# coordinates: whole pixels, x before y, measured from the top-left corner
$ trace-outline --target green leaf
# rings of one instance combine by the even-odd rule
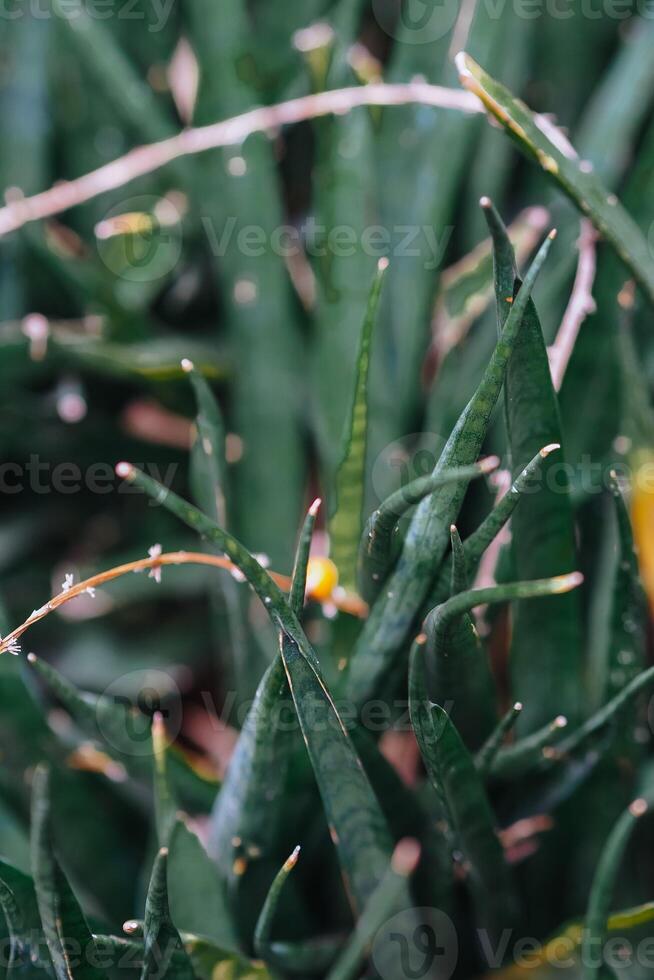
[[[197,406],[196,431],[191,449],[190,470],[190,484],[195,502],[211,519],[224,526],[228,526],[228,511],[226,497],[228,488],[225,457],[225,431],[220,409],[208,382],[187,358],[182,361],[183,370],[188,373],[194,392]],[[212,617],[217,641],[226,652],[229,673],[240,697],[245,698],[254,690],[253,679],[259,677],[263,670],[259,648],[246,635],[245,613],[242,607],[242,596],[237,583],[229,573],[216,575],[211,590]]]
[[[270,947],[274,921],[277,910],[280,894],[288,877],[295,866],[299,857],[300,849],[299,844],[288,857],[274,879],[258,918],[254,936],[254,945],[255,951],[259,957],[265,960],[270,960]]]
[[[540,726],[560,711],[574,721],[580,716],[582,658],[581,627],[578,597],[572,592],[541,602],[519,601],[514,608],[510,659],[512,693],[526,705],[519,724],[527,730]],[[519,474],[542,445],[563,443],[557,399],[552,383],[548,358],[536,309],[531,300],[525,310],[523,325],[507,370],[505,385],[505,411],[513,473]],[[542,483],[537,493],[528,494],[512,519],[512,553],[517,577],[526,580],[572,572],[576,564],[573,515],[567,473],[557,457],[543,461],[540,471]],[[494,270],[499,332],[507,321],[519,275],[512,246],[503,222],[490,201],[484,200],[482,204],[494,245]]]
[[[630,20],[629,29],[620,39],[621,43],[598,83],[580,121],[575,140],[583,157],[593,162],[595,171],[602,180],[612,186],[623,173],[643,122],[650,111],[654,84],[654,65],[649,57],[654,37],[654,23],[648,17],[637,17]]]
[[[649,809],[644,799],[636,799],[622,815],[613,829],[603,849],[592,884],[586,916],[582,947],[583,980],[598,980],[599,977],[607,975],[607,967],[602,963],[597,962],[598,951],[604,956],[611,899],[621,862],[631,835],[638,821]]]
[[[440,706],[432,704],[427,695],[424,672],[423,650],[417,642],[412,648],[409,678],[409,701],[411,720],[430,781],[441,799],[466,864],[468,882],[474,898],[478,923],[495,935],[515,919],[515,897],[511,878],[495,828],[495,818],[473,760],[445,711]]]
[[[643,671],[625,686],[609,701],[594,713],[557,747],[562,757],[577,750],[582,745],[601,736],[609,726],[619,719],[621,713],[638,694],[647,688],[654,679],[654,666]]]
[[[182,932],[191,932],[228,950],[237,951],[237,940],[229,912],[223,886],[216,868],[197,837],[187,826],[182,816],[178,816],[169,838],[168,871],[168,897],[171,917]]]
[[[496,462],[494,457],[468,467],[460,467],[433,475],[417,478],[385,499],[367,520],[360,542],[358,580],[361,594],[366,601],[372,602],[379,593],[393,565],[394,557],[394,539],[398,522],[409,509],[447,483],[470,479],[486,474]]]
[[[272,976],[264,964],[259,961],[251,961],[242,956],[233,954],[203,940],[198,940],[191,938],[186,945],[197,977],[201,980],[222,980],[223,975],[226,980],[273,980]]]
[[[245,577],[261,600],[275,626],[293,637],[303,654],[317,668],[317,659],[284,595],[260,562],[234,537],[196,508],[160,483],[129,464],[122,463],[117,466],[117,474],[141,489],[185,523],[215,545],[234,563]]]
[[[179,934],[171,919],[168,903],[167,872],[168,849],[162,847],[155,858],[146,899],[144,923],[144,953],[141,980],[149,980],[155,976],[159,980],[193,980],[194,974],[191,962],[185,951]]]
[[[191,479],[194,495],[199,506],[214,520],[224,524],[227,520],[225,494],[226,477],[224,424],[217,402],[203,374],[198,371],[192,361],[186,358],[181,361],[182,370],[189,376],[194,393],[197,407],[196,422],[196,431],[191,450]]]
[[[456,525],[452,524],[450,530],[452,550],[452,563],[451,594],[455,595],[467,590],[469,586],[467,571],[467,564],[462,542]]]
[[[393,764],[382,752],[379,743],[373,733],[358,725],[352,729],[351,736],[374,791],[379,801],[393,838],[398,843],[407,838],[414,838],[419,842],[421,849],[420,861],[415,878],[415,895],[419,894],[426,905],[445,911],[452,911],[452,887],[451,860],[445,837],[438,826],[434,833],[434,795],[430,791],[428,799],[424,793],[424,786],[415,788],[408,785]]]
[[[138,778],[151,776],[153,754],[149,720],[135,706],[127,706],[116,699],[79,690],[49,664],[30,652],[26,662],[43,678],[83,732],[101,745],[111,757],[122,763],[129,772]],[[173,746],[168,751],[168,775],[175,792],[186,806],[205,812],[209,810],[219,787],[218,783],[206,778],[188,762],[180,750]]]
[[[495,505],[481,523],[463,542],[463,549],[466,561],[466,571],[469,582],[476,576],[481,558],[486,550],[507,523],[524,494],[535,491],[534,485],[544,458],[560,447],[555,444],[542,448],[516,478],[506,492]],[[450,558],[442,565],[430,598],[426,604],[426,608],[430,609],[446,600],[450,594],[452,569]]]
[[[197,178],[194,184],[196,211],[212,238],[216,282],[224,301],[222,323],[228,334],[237,367],[230,393],[229,429],[240,436],[245,451],[234,470],[234,529],[251,549],[269,556],[273,567],[284,570],[291,564],[293,539],[301,510],[306,472],[304,437],[305,405],[304,338],[284,256],[285,239],[278,236],[286,225],[281,182],[273,144],[265,133],[257,133],[235,146],[209,152],[197,160]],[[244,0],[197,0],[188,8],[185,28],[199,66],[199,88],[193,123],[203,125],[247,111],[268,97],[257,89],[257,71],[251,57],[253,32],[249,9]],[[264,247],[242,247],[243,237],[254,227],[264,235]],[[232,159],[242,165],[237,173],[231,172]],[[271,486],[271,465],[277,477]]]
[[[365,475],[368,417],[368,376],[372,335],[375,323],[387,260],[380,260],[370,291],[365,316],[362,326],[356,365],[355,384],[351,406],[346,422],[343,453],[336,475],[334,492],[335,498],[334,512],[329,523],[332,558],[339,571],[339,579],[345,588],[356,589],[356,572],[357,554],[362,528],[365,487]]]
[[[167,753],[168,743],[164,720],[162,714],[156,711],[152,719],[151,735],[153,754],[155,815],[157,835],[160,848],[168,846],[169,838],[176,820],[177,804],[170,786],[167,768]]]
[[[577,587],[584,579],[578,572],[573,574],[546,579],[508,584],[458,593],[430,612],[423,625],[426,638],[425,657],[428,690],[433,700],[443,707],[447,707],[453,720],[467,745],[477,748],[493,729],[496,720],[495,687],[486,653],[482,648],[470,614],[475,607],[485,604],[493,604],[523,598],[539,598],[560,594]]]
[[[433,329],[437,354],[442,363],[438,365],[434,388],[436,398],[441,383],[440,372],[451,349],[461,344],[475,321],[491,306],[494,296],[492,281],[493,256],[492,251],[492,240],[488,238],[442,274],[440,290],[435,309]],[[531,208],[521,212],[507,230],[517,255],[522,259],[528,258],[543,230],[544,221],[548,218],[545,208]]]
[[[522,710],[521,702],[515,702],[500,720],[495,729],[488,737],[475,757],[475,763],[478,770],[483,777],[487,775],[506,737],[512,730]]]
[[[387,672],[403,646],[428,593],[449,541],[449,527],[456,519],[467,488],[467,480],[442,488],[421,502],[412,518],[398,565],[388,581],[388,588],[375,604],[358,640],[347,681],[348,696],[359,705],[374,697],[381,679]],[[453,467],[472,465],[479,455],[492,413],[501,389],[507,365],[522,324],[523,315],[533,286],[551,245],[551,234],[542,245],[527,274],[481,382],[450,436],[435,467],[434,475]]]
[[[573,201],[582,213],[590,218],[597,229],[613,246],[619,256],[648,294],[650,300],[654,302],[654,265],[645,239],[635,222],[593,172],[581,167],[581,161],[566,148],[566,153],[552,139],[545,129],[542,118],[534,115],[525,104],[515,98],[499,83],[492,78],[464,51],[457,56],[457,65],[462,85],[480,98],[489,113],[500,123],[528,157],[535,159],[544,171]]]
[[[467,565],[468,577],[472,578],[476,572],[482,555],[509,520],[518,504],[527,494],[533,493],[538,483],[543,462],[553,452],[561,448],[555,443],[543,447],[514,479],[510,487],[493,508],[477,529],[466,538],[463,544]]]
[[[531,770],[537,767],[542,760],[557,751],[557,743],[561,741],[561,736],[568,723],[565,716],[558,716],[542,728],[519,740],[509,747],[499,749],[490,767],[490,775],[495,779],[516,780],[522,778]]]
[[[589,650],[590,661],[589,682],[594,707],[611,698],[644,667],[646,650],[647,600],[641,583],[630,518],[614,472],[610,483],[611,499],[614,516],[607,528],[613,531],[609,540],[613,547],[613,554],[602,553],[603,565],[607,572],[609,594],[601,596],[606,609],[594,610],[596,617],[602,614],[602,624],[605,628],[603,637],[597,637],[595,643]]]
[[[304,522],[297,548],[293,571],[291,587],[289,595],[289,605],[296,616],[300,618],[304,605],[307,580],[307,571],[314,528],[318,510],[321,502],[318,498],[310,507]]]
[[[185,501],[149,477],[127,464],[118,466],[121,475],[141,488],[184,521],[218,545],[239,568],[262,600],[269,615],[281,634],[281,652],[289,685],[327,816],[336,836],[337,848],[343,869],[347,876],[355,902],[363,905],[380,878],[391,853],[387,827],[355,751],[324,683],[316,656],[284,596],[260,563],[234,538]],[[220,821],[216,820],[219,834],[224,833]]]
[[[192,355],[202,373],[208,377],[219,380],[225,379],[230,370],[224,355],[214,346],[180,337],[154,337],[145,342],[120,343],[112,341],[78,336],[72,333],[55,332],[51,343],[52,350],[63,362],[117,378],[144,378],[151,381],[164,381],[183,378],[184,372],[180,365],[181,355]]]
[[[4,916],[9,934],[9,955],[5,961],[6,972],[10,973],[17,961],[22,961],[25,957],[24,926],[21,912],[11,888],[0,877],[0,907]]]
[[[157,141],[173,134],[175,130],[172,118],[168,118],[155,96],[152,87],[140,76],[106,24],[91,15],[82,3],[63,4],[58,0],[52,0],[53,11],[66,28],[87,71],[95,76],[96,83],[100,85],[104,97],[110,100],[114,108],[140,138],[148,142]],[[178,160],[176,166],[179,173],[186,174],[185,161],[180,168]]]
[[[399,843],[394,851],[390,866],[381,882],[367,903],[348,942],[327,976],[327,980],[352,980],[360,975],[360,970],[369,948],[378,932],[396,911],[406,893],[407,887],[407,879],[415,868],[420,854],[420,849],[415,841],[407,840]]]
[[[352,396],[360,371],[359,352],[362,326],[370,300],[370,281],[375,265],[374,249],[366,248],[370,224],[377,212],[377,190],[374,175],[374,139],[373,120],[366,106],[314,120],[315,152],[312,174],[313,180],[312,215],[319,233],[319,240],[308,242],[316,284],[314,320],[310,351],[311,381],[316,403],[316,429],[321,459],[330,487],[337,467],[341,462],[341,441],[351,413]],[[348,57],[349,48],[355,41],[361,13],[361,0],[348,4],[338,3],[334,9],[331,35],[304,54],[314,91],[356,84],[355,74]],[[353,244],[345,250],[335,246],[339,233],[346,226]]]
[[[49,785],[49,770],[44,766],[38,766],[34,773],[32,785],[31,838],[32,869],[37,900],[43,931],[51,957],[57,980],[104,980],[106,975],[94,966],[95,944],[81,909],[67,879],[59,865],[52,848]],[[75,949],[76,963],[74,970],[70,958],[71,949]]]
[[[48,951],[43,949],[41,922],[33,881],[29,876],[6,862],[0,860],[0,905],[6,921],[10,942],[9,962],[7,964],[7,975],[11,974],[12,968],[24,968],[31,963],[40,968],[51,972],[51,961]]]
[[[373,366],[371,442],[375,456],[401,433],[411,432],[424,407],[421,371],[430,339],[429,328],[435,289],[454,226],[458,226],[455,210],[480,126],[481,118],[457,112],[414,105],[383,111],[378,138],[378,170],[380,223],[397,241],[388,278],[388,287],[380,317],[379,344]],[[403,9],[396,23],[394,7],[380,8],[381,22],[386,25],[388,16],[394,19],[385,29],[395,39],[384,75],[386,81],[407,82],[420,76],[431,83],[449,85],[455,80],[448,49],[461,30],[470,31],[471,45],[494,64],[499,40],[504,36],[512,11],[508,5],[501,10],[480,4],[466,11],[458,5],[434,11],[434,17]],[[412,239],[407,249],[400,239],[405,233]],[[411,167],[406,166],[408,152],[411,158]]]
[[[391,854],[391,845],[389,831],[362,765],[323,681],[289,634],[282,633],[281,650],[289,685],[308,752],[321,795],[330,830],[355,906],[363,907],[383,876]]]
[[[208,849],[217,866],[227,890],[227,904],[243,942],[250,943],[259,909],[280,861],[279,850],[285,846],[287,838],[288,806],[287,793],[289,769],[298,745],[298,728],[288,723],[289,693],[282,659],[278,654],[261,679],[232,756],[223,784],[212,811],[209,830]]]
[[[293,757],[298,748],[298,729],[288,725],[287,713],[290,697],[281,655],[277,655],[263,676],[242,730],[223,785],[212,814],[210,836],[210,849],[218,864],[223,880],[229,884],[230,903],[244,935],[250,943],[254,923],[254,915],[273,867],[278,866],[278,852],[285,844],[288,821],[287,781]],[[299,616],[303,608],[308,557],[318,507],[314,504],[309,510],[300,537],[289,599],[292,610]]]

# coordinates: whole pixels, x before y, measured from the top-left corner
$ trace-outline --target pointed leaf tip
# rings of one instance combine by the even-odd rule
[[[421,853],[421,847],[419,841],[414,838],[407,837],[400,840],[396,846],[392,856],[391,862],[392,870],[406,878],[413,873],[419,862]]]
[[[301,849],[301,845],[297,845],[292,852],[286,860],[283,866],[283,870],[286,872],[290,872],[294,868],[298,861]]]
[[[642,798],[638,798],[630,804],[629,809],[630,813],[635,817],[638,818],[644,815],[648,811],[649,807],[648,802]]]
[[[322,502],[321,498],[316,498],[311,505],[308,512],[312,517],[316,516],[321,506]]]
[[[568,574],[554,577],[552,581],[554,584],[553,592],[557,594],[571,591],[581,585],[584,580],[584,575],[579,570]]]
[[[560,449],[561,445],[558,443],[552,443],[543,447],[540,451],[540,456],[545,459],[550,453]]]

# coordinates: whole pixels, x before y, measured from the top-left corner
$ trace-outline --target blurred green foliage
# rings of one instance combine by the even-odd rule
[[[522,975],[515,942],[566,937],[572,950],[566,976],[646,978],[653,966],[628,955],[611,967],[592,963],[591,948],[618,935],[623,949],[652,938],[653,832],[643,814],[654,793],[648,665],[654,498],[643,473],[654,451],[652,305],[654,287],[654,19],[647,5],[457,2],[290,0],[274,7],[259,0],[14,0],[0,11],[0,180],[7,204],[86,174],[141,145],[286,99],[374,82],[422,81],[474,93],[485,113],[424,105],[364,106],[251,135],[241,144],[190,155],[0,239],[0,633],[4,636],[68,583],[162,550],[228,554],[239,574],[186,563],[115,579],[43,618],[22,638],[23,656],[0,658],[0,973],[87,980],[132,971],[144,980],[249,977],[470,977],[502,965],[507,979]],[[328,530],[341,584],[311,579],[335,569],[307,559],[328,553]],[[431,930],[446,936],[439,966],[417,940]],[[497,503],[499,483],[479,456],[498,455],[509,493]],[[345,610],[356,591],[372,604],[366,619]],[[559,976],[543,949],[528,970]],[[293,578],[289,600],[264,568]],[[558,331],[562,321],[580,330],[569,350]],[[116,476],[121,459],[139,468]],[[506,928],[511,942],[491,955]]]

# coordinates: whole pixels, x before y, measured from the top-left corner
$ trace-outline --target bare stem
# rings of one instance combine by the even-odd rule
[[[412,82],[403,84],[376,83],[333,90],[304,96],[274,105],[256,108],[226,120],[200,127],[186,129],[171,137],[155,143],[138,147],[109,163],[74,180],[59,182],[48,190],[29,197],[16,197],[0,210],[0,236],[14,231],[29,222],[53,216],[124,185],[137,178],[155,171],[178,158],[223,146],[238,145],[253,133],[274,131],[282,126],[330,114],[342,114],[364,105],[394,106],[415,103],[472,113],[483,112],[482,104],[474,94],[422,82]]]
[[[207,565],[229,571],[238,573],[238,569],[227,558],[202,552],[177,551],[140,559],[114,567],[90,577],[61,591],[40,608],[33,611],[27,619],[6,636],[0,639],[0,654],[6,652],[30,627],[67,602],[124,575],[156,569],[168,565],[198,564]],[[328,601],[342,611],[362,617],[367,614],[367,606],[358,596],[338,590]],[[269,572],[272,578],[280,588],[286,591],[290,589],[291,581],[290,577],[273,572]]]
[[[597,234],[591,222],[587,219],[582,219],[577,244],[579,255],[576,275],[570,299],[562,320],[554,343],[548,351],[553,385],[556,391],[560,390],[571,355],[581,326],[586,316],[594,312],[596,307],[592,292],[596,271],[596,248]]]

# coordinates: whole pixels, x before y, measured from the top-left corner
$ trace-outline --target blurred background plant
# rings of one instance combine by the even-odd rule
[[[555,774],[538,768],[562,714],[578,731],[645,666],[647,619],[632,551],[630,523],[612,472],[639,475],[629,499],[646,592],[654,602],[654,536],[651,301],[654,290],[654,19],[637,4],[530,8],[520,3],[295,2],[115,0],[111,3],[18,0],[0,11],[0,178],[6,202],[0,222],[18,214],[20,227],[0,239],[1,632],[3,637],[63,587],[125,562],[201,546],[170,510],[113,473],[124,458],[202,509],[280,575],[290,577],[302,518],[315,496],[325,500],[313,539],[309,602],[302,621],[330,685],[360,706],[363,692],[390,698],[404,690],[389,661],[374,661],[356,593],[373,602],[379,587],[355,577],[359,524],[390,494],[431,472],[459,416],[477,389],[517,290],[517,271],[497,260],[504,245],[487,196],[507,220],[518,263],[526,266],[549,227],[559,230],[536,286],[521,335],[507,375],[505,405],[482,431],[484,453],[500,455],[504,469],[472,484],[461,512],[450,516],[466,539],[488,514],[496,494],[551,442],[564,444],[542,464],[547,486],[521,500],[512,521],[513,547],[494,545],[451,591],[583,571],[581,592],[488,606],[480,623],[498,692],[492,712],[524,702],[518,757],[505,756],[489,787],[526,911],[526,928],[541,941],[568,919],[583,917],[600,853],[621,810],[654,788],[645,705],[618,729],[604,720],[579,754],[573,737]],[[149,720],[160,709],[176,746],[167,762],[176,795],[200,835],[255,692],[279,645],[262,604],[233,575],[199,564],[156,566],[153,574],[118,578],[61,606],[22,641],[80,688],[140,709],[143,758],[117,743],[111,711],[91,740],[75,691],[10,655],[0,659],[0,853],[13,867],[4,883],[17,894],[27,883],[30,786],[47,812],[50,790],[57,850],[95,929],[114,933],[143,907],[154,852],[171,834],[153,831],[146,775],[151,767]],[[214,810],[231,913],[221,911],[185,823],[175,825],[173,920],[176,927],[252,957],[255,925],[274,876],[295,843],[307,844],[281,923],[285,941],[346,932],[350,925],[334,854],[324,848],[315,787],[294,744],[273,844],[255,874],[243,874],[252,854],[226,837]],[[74,181],[141,145],[292,98],[381,82],[443,85],[460,107],[365,105],[255,132],[240,143],[186,155],[40,220],[20,220],[21,200],[63,181]],[[388,732],[380,743],[397,770],[382,769],[380,792],[395,837],[421,837],[420,821],[399,819],[406,795],[438,805],[416,782],[420,765],[410,734]],[[610,908],[637,906],[652,897],[652,831],[642,830]],[[175,971],[264,971],[199,944]],[[272,965],[282,973],[323,974],[320,944],[291,968],[280,952]],[[453,716],[471,750],[489,734],[476,694],[479,719]],[[479,951],[458,962],[462,976],[482,969]],[[648,913],[640,912],[615,927],[647,930]],[[422,903],[456,912],[436,887]],[[433,592],[432,606],[450,596],[449,580]],[[427,606],[431,568],[413,617]],[[151,892],[165,871],[165,855],[154,868]],[[533,114],[495,84],[494,77],[526,102]],[[416,864],[400,851],[401,879]],[[495,292],[487,215],[495,240]]]

